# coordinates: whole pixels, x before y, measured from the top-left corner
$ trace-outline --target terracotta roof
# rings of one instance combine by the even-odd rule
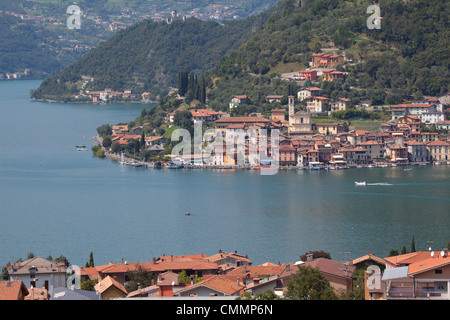
[[[296,150],[296,148],[289,145],[283,145],[279,147],[279,151],[282,152],[292,152]]]
[[[118,290],[122,292],[123,292],[126,296],[127,292],[124,286],[110,276],[108,276],[95,285],[95,290],[99,292],[101,294],[114,287]]]
[[[12,265],[8,268],[10,275],[15,275],[28,274],[30,273],[29,268],[34,267],[37,269],[36,274],[51,273],[56,273],[60,272],[65,273],[66,271],[66,267],[64,264],[49,260],[44,258],[38,257],[33,258],[29,259],[20,263],[16,263]]]
[[[214,263],[228,257],[236,260],[237,261],[244,261],[250,264],[251,264],[251,260],[245,255],[242,255],[235,252],[227,253],[224,252],[220,252],[216,254],[208,257],[207,260]]]
[[[24,297],[25,296],[30,292],[28,290],[22,281],[0,281],[0,300],[18,300],[22,291]]]
[[[244,122],[245,123],[266,122],[270,122],[270,120],[262,117],[224,117],[226,118],[222,118],[215,121],[217,123],[240,123]]]
[[[216,276],[207,277],[203,280],[199,282],[184,289],[177,291],[178,295],[180,293],[192,291],[200,287],[205,287],[210,289],[221,293],[225,295],[235,295],[241,292],[246,286],[242,283],[238,285],[237,281],[229,279],[226,277],[219,275],[214,275]]]
[[[346,278],[350,278],[356,269],[356,267],[352,265],[347,265],[347,274],[345,274],[345,264],[340,262],[324,258],[319,258],[311,261],[308,261],[303,264],[305,266],[310,266],[314,268],[318,268],[322,273],[333,275],[339,277]]]
[[[359,144],[360,145],[382,145],[384,144],[373,140],[368,140],[370,141],[366,141]]]
[[[424,251],[420,251],[418,252],[414,252],[401,255],[394,256],[383,258],[386,260],[396,265],[408,265],[416,262],[421,261],[430,257],[430,252]]]
[[[450,143],[447,142],[442,140],[437,139],[437,140],[430,142],[426,145],[430,146],[450,146]]]
[[[373,254],[369,252],[367,254],[352,261],[353,264],[356,265],[363,262],[368,261],[374,261],[384,265],[388,264],[392,266],[393,264],[388,261]]]
[[[444,257],[440,256],[439,252],[434,252],[434,256],[432,258],[428,252],[428,259],[423,260],[409,265],[408,274],[409,275],[416,275],[416,274],[424,272],[448,265],[450,265],[450,257]]]
[[[165,272],[160,274],[159,273],[157,280],[157,285],[159,286],[163,286],[178,285],[179,283],[179,274],[178,274],[174,272]]]
[[[242,266],[234,269],[227,273],[227,275],[232,276],[242,276],[243,278],[266,277],[266,276],[279,275],[285,270],[285,266],[281,265],[274,265],[264,266],[258,265],[260,266]]]

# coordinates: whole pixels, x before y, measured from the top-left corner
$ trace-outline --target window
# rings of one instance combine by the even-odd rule
[[[435,272],[435,274],[442,274],[442,269],[436,269]]]

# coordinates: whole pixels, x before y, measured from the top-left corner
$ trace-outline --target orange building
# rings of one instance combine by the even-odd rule
[[[312,66],[315,67],[323,67],[321,68],[329,67],[336,67],[336,66],[344,63],[344,56],[340,55],[327,54],[323,53],[317,53],[312,55]]]
[[[347,73],[339,71],[333,69],[331,70],[324,70],[323,73],[323,80],[326,81],[330,81],[330,82],[337,79],[344,79]]]

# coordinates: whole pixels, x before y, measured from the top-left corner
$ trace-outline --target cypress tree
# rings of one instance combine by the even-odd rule
[[[91,250],[89,258],[89,267],[94,267],[94,262],[93,253]]]
[[[415,245],[414,236],[412,237],[411,246],[411,252],[416,252]]]

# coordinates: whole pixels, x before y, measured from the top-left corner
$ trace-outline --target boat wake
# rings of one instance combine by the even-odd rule
[[[375,185],[384,186],[390,186],[394,184],[383,182],[379,182],[381,183],[367,183],[367,185],[372,185],[377,186]]]

